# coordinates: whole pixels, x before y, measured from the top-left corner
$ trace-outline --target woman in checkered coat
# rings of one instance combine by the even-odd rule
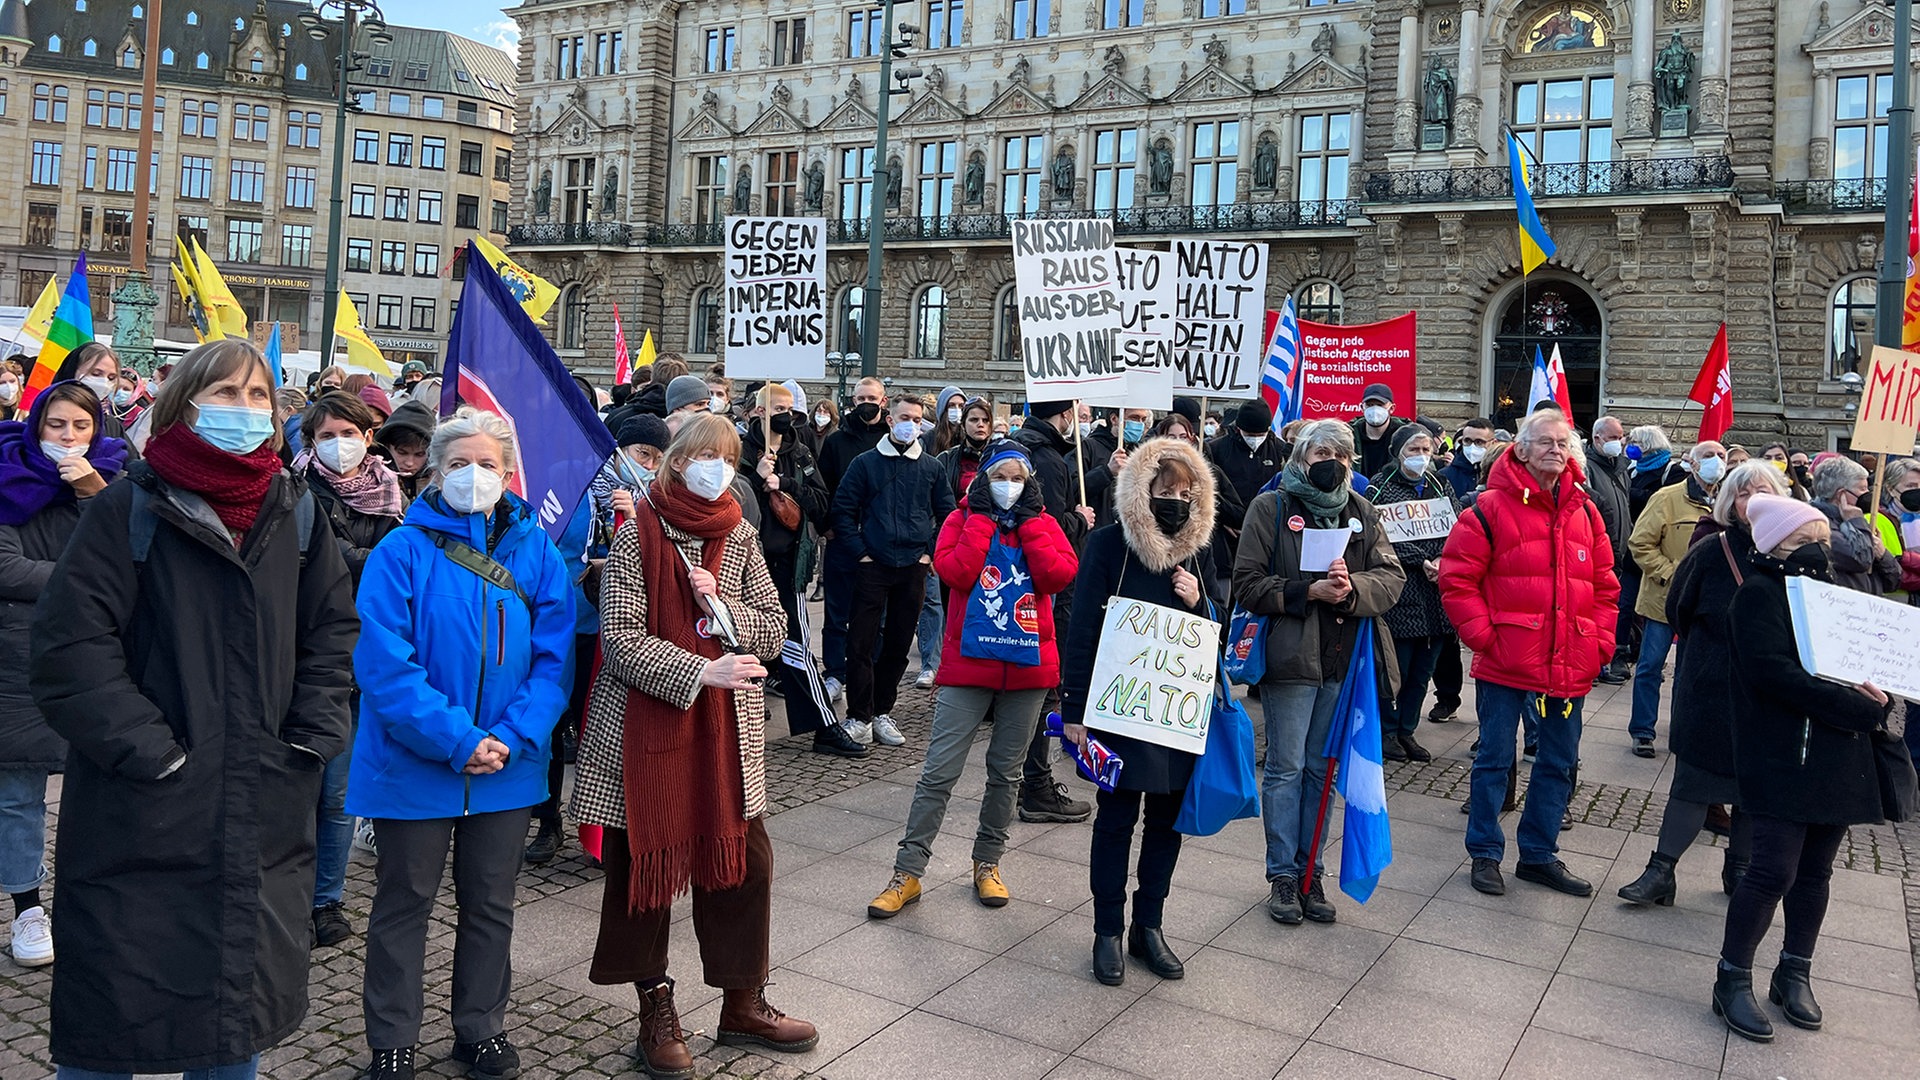
[[[668,447],[659,475],[630,523],[615,536],[601,593],[603,666],[591,691],[572,804],[577,820],[603,827],[606,888],[591,980],[600,984],[634,983],[639,994],[641,1063],[655,1079],[691,1077],[694,1066],[678,1021],[667,963],[672,900],[690,888],[706,983],[725,992],[716,1040],[804,1053],[818,1042],[814,1026],[785,1016],[767,1004],[772,851],[765,827],[763,657],[778,656],[788,623],[757,536],[730,490],[741,445],[733,424],[718,416],[702,416],[687,423]]]

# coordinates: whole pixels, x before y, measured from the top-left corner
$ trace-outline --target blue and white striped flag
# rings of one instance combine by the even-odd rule
[[[1300,336],[1297,312],[1293,298],[1289,296],[1283,304],[1265,360],[1262,375],[1262,395],[1272,409],[1271,431],[1277,435],[1289,423],[1300,418],[1302,410],[1303,366],[1300,356]]]
[[[1385,789],[1379,690],[1376,675],[1373,619],[1363,619],[1358,628],[1354,653],[1335,707],[1334,721],[1325,754],[1338,762],[1336,785],[1344,803],[1340,888],[1362,904],[1370,898],[1393,855]]]

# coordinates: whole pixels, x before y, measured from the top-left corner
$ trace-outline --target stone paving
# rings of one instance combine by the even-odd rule
[[[1853,1078],[1920,1074],[1920,959],[1920,832],[1904,827],[1856,828],[1843,854],[1815,972],[1828,1028],[1817,1035],[1784,1026],[1771,1047],[1730,1038],[1706,1005],[1725,907],[1709,835],[1680,865],[1680,901],[1674,909],[1629,909],[1612,894],[1643,867],[1664,805],[1672,758],[1636,759],[1627,751],[1628,688],[1599,687],[1590,702],[1574,828],[1561,837],[1568,866],[1597,884],[1594,899],[1573,899],[1510,879],[1507,897],[1484,897],[1468,888],[1461,840],[1472,723],[1422,726],[1434,763],[1388,765],[1396,860],[1365,907],[1337,894],[1338,925],[1281,927],[1265,916],[1261,826],[1249,820],[1184,846],[1165,927],[1188,966],[1185,981],[1161,982],[1134,964],[1123,987],[1100,987],[1087,972],[1092,917],[1086,883],[1087,825],[1015,825],[1003,868],[1014,902],[998,911],[977,906],[966,878],[983,743],[954,799],[918,904],[889,923],[868,922],[864,905],[886,880],[925,743],[931,695],[905,687],[896,715],[910,742],[857,763],[811,754],[804,739],[776,741],[768,753],[776,853],[772,1001],[821,1025],[820,1048],[798,1057],[748,1054],[694,1037],[699,1077],[863,1078],[1390,1077],[1598,1077]],[[571,845],[548,867],[522,873],[514,948],[515,988],[509,1024],[531,1078],[635,1076],[633,990],[587,982],[601,879]],[[298,1035],[266,1056],[262,1074],[277,1080],[349,1080],[365,1065],[360,1006],[361,940],[314,954],[311,1015]],[[0,958],[0,1079],[47,1076],[47,971],[26,972]],[[453,911],[447,888],[430,939],[422,1076],[463,1076],[446,1057]],[[671,951],[685,1025],[709,1032],[718,1019],[717,993],[698,984],[698,952],[682,905]],[[372,893],[371,860],[356,852],[346,898],[356,929],[364,928]],[[1762,948],[1763,967],[1779,946],[1778,926]]]

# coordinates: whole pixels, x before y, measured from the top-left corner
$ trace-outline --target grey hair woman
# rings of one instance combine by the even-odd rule
[[[1872,595],[1882,595],[1899,589],[1902,569],[1896,557],[1889,553],[1868,515],[1871,487],[1868,471],[1858,463],[1836,454],[1821,461],[1812,471],[1812,505],[1826,515],[1830,528],[1831,571],[1838,584]]]

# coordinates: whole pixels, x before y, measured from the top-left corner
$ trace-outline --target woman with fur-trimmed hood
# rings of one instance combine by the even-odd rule
[[[1074,589],[1085,601],[1074,609],[1069,633],[1062,643],[1062,717],[1068,737],[1078,744],[1088,736],[1083,723],[1107,597],[1120,596],[1219,618],[1204,592],[1215,572],[1209,550],[1215,523],[1215,477],[1198,449],[1177,438],[1149,438],[1133,454],[1117,481],[1114,503],[1117,523],[1095,530],[1086,540]],[[1120,985],[1125,973],[1120,934],[1124,922],[1129,853],[1137,820],[1145,808],[1132,927],[1125,950],[1162,978],[1180,979],[1185,971],[1161,933],[1161,917],[1181,843],[1174,827],[1197,756],[1103,731],[1098,738],[1124,762],[1114,792],[1098,791],[1090,858],[1090,877],[1095,903],[1094,974],[1103,984]]]

